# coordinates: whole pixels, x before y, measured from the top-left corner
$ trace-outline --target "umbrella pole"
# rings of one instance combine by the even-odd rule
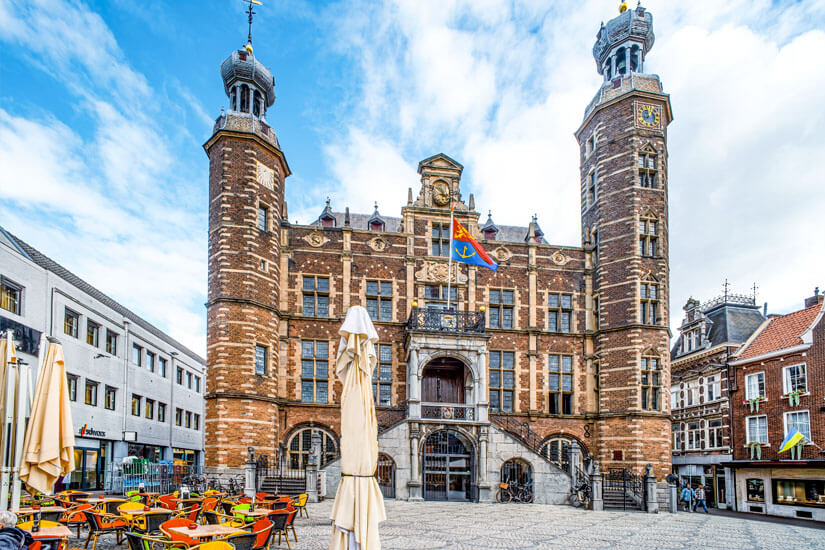
[[[27,418],[30,413],[32,392],[31,383],[31,367],[27,364],[21,364],[18,360],[18,399],[16,408],[17,416],[16,420],[14,461],[12,473],[13,477],[11,506],[14,510],[19,508],[21,489],[20,470],[21,468]],[[45,354],[41,348],[39,364],[41,371]],[[45,342],[41,339],[41,347]]]
[[[10,465],[12,457],[11,457],[13,426],[14,371],[9,360],[11,356],[11,346],[15,345],[11,332],[6,332],[6,338],[7,342],[6,355],[3,359],[6,363],[2,390],[5,395],[4,406],[2,413],[2,456],[0,457],[2,466],[0,484],[0,510],[4,511],[8,510],[8,499],[9,495],[11,470]]]

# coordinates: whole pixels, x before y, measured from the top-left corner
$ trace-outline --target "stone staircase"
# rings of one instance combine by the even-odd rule
[[[639,503],[629,492],[615,491],[603,491],[603,505],[605,510],[617,510],[640,511],[641,507]]]
[[[302,478],[281,478],[274,476],[265,476],[262,480],[258,491],[276,494],[297,495],[306,491],[306,481]]]

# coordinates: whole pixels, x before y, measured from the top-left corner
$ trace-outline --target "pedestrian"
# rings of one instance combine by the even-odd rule
[[[691,511],[691,501],[693,497],[694,492],[689,485],[685,485],[682,489],[680,496],[680,500],[685,503],[686,511]]]
[[[2,511],[0,514],[0,550],[22,550],[26,548],[34,542],[30,534],[16,527],[17,521],[17,517],[14,513],[7,511]]]
[[[708,509],[706,505],[706,497],[705,493],[704,486],[700,484],[697,488],[695,492],[695,498],[694,511],[696,511],[701,504],[706,514],[709,513]]]

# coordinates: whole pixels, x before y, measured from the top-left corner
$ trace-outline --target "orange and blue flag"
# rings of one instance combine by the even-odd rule
[[[462,225],[455,218],[453,221],[452,246],[451,255],[452,260],[469,264],[484,267],[496,271],[498,266]]]

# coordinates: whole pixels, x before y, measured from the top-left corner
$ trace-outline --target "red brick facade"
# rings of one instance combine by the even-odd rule
[[[340,214],[320,219],[316,225],[294,225],[287,222],[282,182],[290,172],[275,140],[253,122],[248,132],[228,131],[220,124],[206,146],[210,161],[208,372],[206,466],[239,466],[249,445],[261,454],[276,455],[298,427],[316,425],[338,435],[341,384],[333,373],[340,324],[350,305],[367,305],[367,281],[391,283],[389,320],[375,320],[380,344],[392,346],[391,407],[403,408],[410,395],[407,321],[413,308],[432,304],[431,287],[447,283],[447,258],[434,255],[433,227],[450,223],[449,201],[438,199],[446,193],[455,207],[455,216],[499,264],[497,273],[457,263],[452,274],[458,311],[487,311],[486,352],[514,352],[513,411],[499,411],[524,421],[542,438],[563,434],[576,439],[607,468],[619,467],[641,472],[649,462],[660,480],[670,471],[669,370],[667,151],[666,129],[671,117],[669,101],[656,77],[630,74],[605,84],[576,135],[581,145],[583,248],[548,244],[536,222],[483,241],[472,194],[466,202],[460,187],[462,166],[443,154],[421,161],[419,192],[381,232],[368,228],[362,215],[350,224]],[[328,397],[324,398],[316,373],[311,403],[302,402],[307,372],[301,346],[311,340],[329,345]],[[572,356],[572,410],[553,413],[548,396],[554,384],[548,364],[552,355]],[[512,291],[512,328],[490,328],[491,291]],[[329,311],[306,315],[304,300],[318,300],[318,293],[305,291],[305,278],[316,276],[329,282],[322,293]],[[555,295],[570,296],[569,327],[549,324]],[[640,250],[640,221],[655,223],[655,250],[644,257]],[[489,376],[484,362],[476,404],[487,409]],[[642,186],[638,163],[653,157],[652,185]],[[266,373],[255,374],[255,345],[268,349]],[[596,170],[598,191],[591,207],[587,196],[588,174]],[[273,189],[261,184],[259,163],[274,170]],[[641,309],[651,306],[643,294],[654,287],[655,314],[645,317]],[[268,208],[268,228],[258,229],[259,203]],[[641,108],[648,109],[656,123],[640,124]],[[392,185],[409,185],[415,182],[387,182]]]

